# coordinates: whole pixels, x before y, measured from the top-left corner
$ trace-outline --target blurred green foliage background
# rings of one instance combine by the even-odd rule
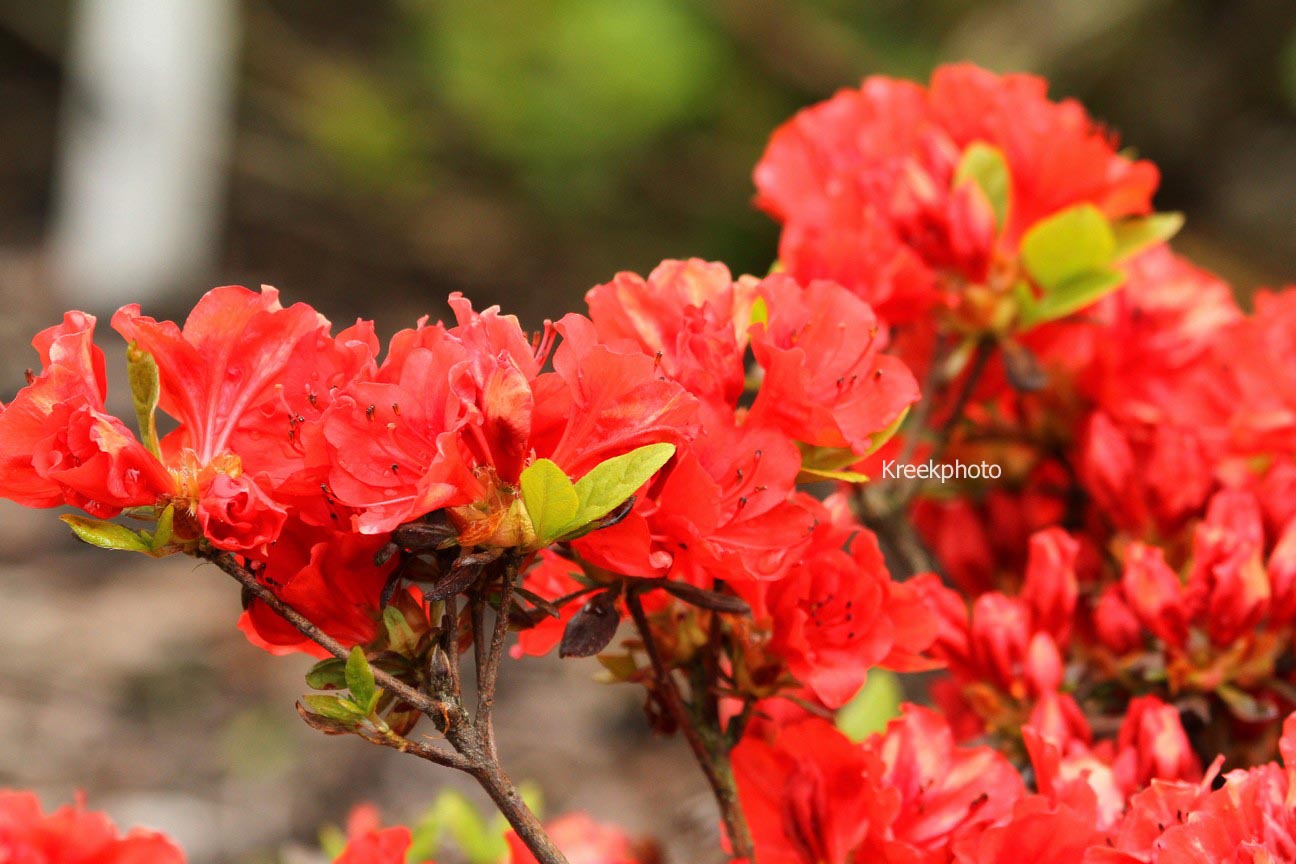
[[[235,145],[226,180],[226,212],[214,282],[275,283],[291,297],[314,300],[338,320],[374,312],[374,297],[385,299],[382,323],[393,326],[457,289],[523,311],[532,323],[572,307],[586,288],[623,268],[646,270],[662,257],[695,255],[726,260],[740,271],[764,271],[774,253],[775,227],[750,207],[750,172],[771,129],[797,109],[873,72],[922,78],[939,62],[968,58],[999,70],[1024,69],[1049,76],[1055,95],[1075,95],[1166,171],[1161,208],[1189,211],[1187,246],[1240,282],[1275,281],[1296,272],[1296,223],[1289,204],[1296,192],[1296,5],[1278,0],[804,0],[795,3],[758,0],[423,0],[266,0],[241,4]],[[0,90],[6,106],[0,129],[0,245],[39,241],[48,209],[58,98],[70,4],[0,0]],[[187,301],[203,286],[175,286]]]

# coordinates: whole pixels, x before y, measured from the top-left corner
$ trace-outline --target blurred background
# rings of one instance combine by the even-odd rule
[[[443,315],[446,294],[462,289],[480,306],[499,302],[531,326],[576,307],[584,291],[622,268],[645,272],[665,256],[726,260],[736,272],[765,272],[775,254],[777,228],[751,208],[750,172],[771,130],[797,109],[875,72],[923,79],[937,62],[969,59],[998,70],[1032,70],[1050,78],[1055,96],[1075,96],[1165,172],[1158,205],[1189,215],[1179,247],[1247,290],[1296,278],[1296,5],[1284,0],[770,0],[261,0],[0,0],[0,399],[10,398],[33,361],[28,339],[71,306],[103,314],[132,301],[159,317],[182,314],[208,286],[270,283],[339,322],[373,316],[386,333],[424,314]],[[443,785],[469,789],[449,773],[352,740],[318,740],[293,714],[307,660],[268,658],[235,632],[239,593],[221,573],[182,561],[142,562],[75,548],[52,515],[0,506],[0,785],[35,787],[53,804],[80,788],[118,819],[170,830],[198,863],[295,859],[325,821],[341,822],[351,802],[374,800],[392,820],[415,818]],[[551,815],[575,808],[662,838],[673,862],[713,860],[714,812],[681,743],[648,737],[636,691],[593,684],[594,662],[513,663],[504,673],[502,751],[515,776],[538,782]]]

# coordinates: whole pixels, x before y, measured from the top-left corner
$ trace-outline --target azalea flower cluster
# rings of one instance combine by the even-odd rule
[[[80,796],[75,804],[46,813],[35,794],[0,789],[0,860],[17,864],[186,864],[186,855],[167,835],[143,828],[133,828],[122,835],[105,814],[88,810]],[[573,812],[550,821],[548,830],[571,861],[581,864],[652,864],[656,859],[655,847],[630,837],[615,827],[598,823],[585,813]],[[347,822],[345,844],[333,860],[338,864],[435,864],[413,849],[414,835],[409,827],[383,825],[377,809],[369,805],[355,806]],[[498,864],[535,864],[535,859],[513,833],[502,838],[509,849]]]
[[[1169,248],[1180,217],[1152,212],[1158,169],[1129,155],[1077,103],[1050,101],[1044,81],[959,65],[939,68],[926,86],[876,76],[800,113],[775,132],[755,172],[757,204],[783,224],[777,265],[762,279],[697,259],[666,261],[646,275],[621,273],[586,294],[586,309],[528,334],[514,317],[451,296],[452,322],[420,322],[381,345],[368,321],[338,331],[307,305],[282,306],[274,289],[216,288],[180,327],[123,307],[111,324],[126,339],[138,434],[106,410],[106,372],[90,315],[74,312],[35,339],[42,367],[0,412],[0,495],[29,506],[80,508],[65,519],[82,539],[106,548],[210,558],[244,584],[243,632],[266,651],[316,654],[310,686],[351,694],[304,697],[302,717],[325,733],[354,735],[472,773],[511,819],[516,861],[562,861],[562,851],[588,841],[591,862],[645,860],[620,833],[581,821],[540,826],[499,771],[489,713],[505,635],[518,631],[512,655],[597,656],[607,679],[642,686],[652,727],[684,736],[719,803],[727,849],[736,860],[797,864],[887,862],[1161,862],[1290,860],[1296,853],[1292,814],[1296,689],[1296,289],[1260,293],[1247,314],[1224,282]],[[884,731],[853,741],[831,721],[878,669],[932,673],[905,683],[940,709],[904,705]],[[340,861],[403,860],[411,835],[368,820]],[[459,654],[473,655],[478,690],[474,717],[465,710]],[[459,755],[403,737],[427,717]],[[994,465],[978,474],[881,470],[881,465]],[[160,437],[158,410],[175,423]]]
[[[1291,680],[1296,498],[1292,494],[1296,365],[1296,290],[1258,293],[1250,315],[1238,306],[1229,286],[1164,245],[1179,220],[1149,213],[1157,170],[1127,157],[1075,102],[1049,103],[1041,80],[953,65],[936,71],[928,88],[877,77],[803,112],[776,132],[756,173],[761,205],[783,222],[782,263],[795,277],[833,276],[875,303],[899,353],[924,374],[928,410],[905,453],[913,459],[999,463],[1004,479],[940,486],[896,483],[873,499],[859,495],[860,510],[910,574],[936,568],[944,580],[916,577],[940,626],[927,656],[945,668],[930,688],[943,717],[912,706],[883,734],[856,746],[823,721],[799,718],[752,729],[733,757],[751,814],[761,861],[1284,861],[1293,855],[1288,770],[1270,760],[1290,757],[1292,722],[1279,741],[1279,724],[1296,706]],[[921,555],[906,555],[900,525],[915,528]]]

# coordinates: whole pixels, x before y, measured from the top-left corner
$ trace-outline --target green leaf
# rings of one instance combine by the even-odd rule
[[[1116,241],[1114,261],[1121,261],[1155,244],[1167,241],[1177,234],[1184,223],[1183,214],[1175,212],[1157,213],[1144,217],[1129,218],[1113,223],[1111,227]]]
[[[1081,276],[1096,271],[1106,271],[1112,262],[1117,248],[1115,235],[1107,218],[1092,204],[1081,204],[1059,212],[1038,223],[1024,235],[1021,245],[1021,257],[1028,271],[1046,295]]]
[[[847,469],[864,458],[847,448],[819,447],[797,442],[802,458],[802,466],[796,479],[797,483],[809,483],[838,480],[855,483],[866,482],[868,478],[864,475]]]
[[[147,554],[153,554],[152,542],[146,540],[138,533],[118,524],[102,520],[75,515],[64,515],[59,518],[66,523],[80,540],[94,546],[105,549],[140,552]]]
[[[864,455],[871,456],[883,446],[899,431],[909,414],[910,407],[906,406],[901,412],[887,427],[871,436],[869,448]]]
[[[558,465],[547,459],[539,459],[523,470],[519,479],[523,501],[537,536],[537,542],[542,546],[548,545],[563,534],[573,522],[579,509],[580,501],[576,488]]]
[[[168,504],[159,515],[155,530],[152,537],[151,543],[153,551],[161,552],[170,544],[173,537],[174,521],[174,504]]]
[[[160,388],[158,366],[150,353],[139,348],[133,341],[127,348],[128,375],[138,426],[143,443],[152,454],[160,458],[160,448],[156,423],[156,412],[159,400]]]
[[[367,712],[363,712],[355,703],[342,697],[329,695],[306,695],[301,698],[310,712],[326,719],[348,724],[355,724],[367,717]]]
[[[332,861],[341,856],[345,849],[348,842],[346,835],[338,826],[329,824],[321,828],[319,834],[319,843],[326,859]]]
[[[361,646],[354,646],[345,666],[345,678],[353,702],[363,710],[366,717],[372,712],[381,693],[376,687],[373,672]]]
[[[997,148],[982,142],[974,142],[966,148],[954,174],[954,182],[956,186],[969,182],[975,183],[985,196],[995,216],[996,227],[1002,229],[1007,217],[1011,181],[1008,167],[1002,152]]]
[[[494,864],[507,854],[507,846],[502,834],[492,831],[478,811],[465,796],[457,792],[447,790],[439,795],[428,818],[435,821],[443,831],[448,832],[470,864]]]
[[[1052,289],[1024,311],[1022,318],[1023,328],[1029,328],[1038,324],[1061,318],[1084,307],[1117,288],[1124,282],[1125,275],[1118,271],[1107,269],[1084,273]]]
[[[417,648],[418,638],[403,612],[395,606],[389,605],[383,609],[383,621],[387,634],[389,647],[392,651],[412,657]]]
[[[855,484],[867,483],[870,477],[862,473],[848,470],[839,470],[821,469],[803,466],[798,475],[797,483],[809,483],[829,481],[845,482]]]
[[[346,661],[334,657],[330,657],[316,663],[306,674],[306,682],[312,689],[321,690],[328,690],[341,689],[347,686],[346,677]]]
[[[615,510],[646,482],[674,455],[675,446],[669,442],[643,446],[629,453],[609,459],[596,466],[573,485],[557,464],[545,459],[539,459],[522,472],[520,479],[523,500],[535,530],[537,546],[542,547],[560,539],[570,537]]]
[[[897,676],[891,672],[876,668],[869,671],[865,684],[851,700],[837,712],[836,724],[842,732],[854,741],[859,742],[871,735],[885,731],[887,723],[899,714],[899,708],[903,695]]]
[[[629,453],[606,460],[593,468],[574,485],[579,499],[579,509],[569,531],[604,517],[625,501],[650,479],[672,458],[676,449],[672,443],[656,443],[637,448]]]

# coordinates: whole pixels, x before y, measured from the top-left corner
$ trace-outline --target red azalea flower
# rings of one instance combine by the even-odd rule
[[[571,313],[554,326],[563,339],[553,356],[554,372],[541,375],[535,383],[535,414],[531,442],[535,455],[553,460],[571,477],[579,477],[604,460],[648,444],[666,441],[680,445],[696,434],[698,402],[678,384],[663,377],[652,357],[624,344],[603,344],[591,320]]]
[[[183,327],[142,316],[137,305],[124,306],[113,316],[113,328],[156,361],[160,382],[160,407],[182,424],[162,442],[165,459],[175,478],[174,500],[191,516],[201,512],[204,526],[233,506],[234,523],[224,525],[217,535],[223,548],[259,554],[266,546],[261,530],[277,518],[273,513],[254,518],[244,506],[270,503],[272,489],[246,490],[241,504],[228,502],[229,494],[218,495],[222,500],[202,505],[218,474],[240,479],[240,486],[273,486],[273,476],[286,477],[300,468],[301,456],[293,450],[279,452],[288,461],[247,464],[232,447],[249,436],[248,417],[266,420],[281,413],[285,382],[289,380],[289,364],[308,346],[328,337],[329,322],[304,303],[283,309],[276,290],[266,287],[258,294],[236,285],[210,290],[193,309]],[[270,433],[292,439],[292,425]],[[273,449],[257,448],[257,454],[266,459],[276,453]],[[250,534],[238,530],[238,525],[251,526]],[[229,484],[220,486],[228,494]]]
[[[1254,299],[1254,314],[1220,334],[1213,362],[1223,371],[1227,384],[1221,388],[1220,396],[1231,410],[1229,424],[1233,447],[1246,454],[1280,454],[1291,456],[1296,450],[1296,390],[1292,373],[1296,366],[1296,287],[1279,292],[1259,292]]]
[[[1166,422],[1153,424],[1133,422],[1120,424],[1101,410],[1091,415],[1085,424],[1078,457],[1084,488],[1097,501],[1097,510],[1116,527],[1140,536],[1172,534],[1200,510],[1216,483],[1213,468],[1216,462],[1202,437],[1202,428],[1186,428]]]
[[[1222,332],[1244,318],[1230,286],[1219,277],[1174,254],[1167,246],[1157,246],[1132,258],[1122,266],[1128,277],[1120,290],[1107,296],[1088,323],[1081,325],[1084,343],[1064,345],[1070,356],[1065,362],[1082,370],[1082,386],[1088,398],[1119,422],[1166,422],[1173,417],[1182,425],[1203,425],[1215,412],[1200,381]],[[1042,359],[1050,356],[1047,344],[1038,344]]]
[[[1101,842],[1102,836],[1096,828],[1096,820],[1092,808],[1053,803],[1043,796],[1028,796],[1019,802],[1008,820],[962,838],[955,843],[952,861],[958,864],[1069,864],[1081,861],[1088,850]]]
[[[787,435],[812,446],[848,449],[863,455],[874,444],[874,436],[892,424],[919,396],[918,384],[901,359],[882,353],[886,339],[870,307],[838,285],[826,282],[813,282],[803,289],[787,276],[773,276],[759,284],[758,293],[767,305],[768,320],[752,327],[752,348],[764,374],[750,420],[777,427]]]
[[[300,342],[328,330],[329,323],[307,305],[299,303],[285,310],[279,303],[277,290],[266,287],[258,294],[236,285],[210,290],[193,309],[183,327],[142,316],[137,305],[124,306],[113,316],[113,327],[129,341],[151,354],[158,366],[161,383],[161,409],[181,421],[180,445],[195,452],[198,465],[208,465],[229,450],[229,440],[243,415],[273,393]]]
[[[40,332],[32,342],[41,357],[42,368],[7,406],[0,407],[0,495],[28,507],[75,506],[103,519],[115,515],[125,507],[151,505],[175,485],[165,468],[118,419],[105,413],[106,388],[103,353],[93,344],[94,317],[70,311],[61,324]]]
[[[732,752],[732,763],[743,810],[753,836],[757,860],[765,864],[848,864],[870,831],[884,830],[894,819],[900,803],[899,791],[881,784],[882,762],[875,754],[851,742],[831,724],[815,717],[785,726],[767,743],[748,734]]]
[[[1193,602],[1203,604],[1208,634],[1217,646],[1228,646],[1253,629],[1267,614],[1271,592],[1269,580],[1264,564],[1264,530],[1258,503],[1250,492],[1224,491],[1214,496],[1209,503],[1205,520],[1198,525],[1194,536],[1192,564],[1186,589]]]
[[[386,533],[405,522],[447,505],[469,503],[473,479],[460,451],[459,430],[465,426],[476,394],[469,349],[439,324],[427,328],[422,321],[416,329],[397,332],[373,380],[358,380],[340,392],[323,420],[323,437],[327,443],[329,460],[328,492],[336,501],[355,511],[355,529],[368,534]]]
[[[885,733],[865,743],[879,755],[886,767],[882,779],[885,788],[898,790],[902,798],[898,813],[887,830],[872,835],[860,854],[860,860],[947,862],[949,844],[957,837],[980,826],[997,824],[1007,819],[1017,801],[1025,794],[1024,785],[1016,769],[999,753],[988,747],[956,747],[947,722],[936,712],[914,705],[903,705],[901,716],[890,723]],[[901,849],[914,853],[912,858],[903,857]]]
[[[409,828],[402,826],[396,826],[366,833],[350,839],[341,855],[336,858],[334,864],[406,864],[406,854],[412,842],[412,836]]]
[[[1019,597],[990,591],[975,598],[969,607],[960,594],[933,582],[919,584],[940,622],[930,655],[949,666],[953,684],[937,688],[936,695],[942,705],[960,717],[960,732],[977,732],[962,715],[970,710],[992,728],[1017,729],[1034,703],[1055,693],[1064,681],[1064,651],[1069,643],[1078,588],[1075,567],[1078,545],[1061,529],[1046,529],[1031,538],[1026,581]]]
[[[582,557],[617,573],[646,576],[670,576],[707,588],[716,580],[780,579],[809,542],[816,518],[813,500],[795,493],[795,480],[801,466],[800,454],[784,435],[757,425],[737,427],[717,422],[703,430],[691,444],[683,448],[620,524],[588,535],[575,543]]]
[[[162,459],[155,458],[118,420],[103,413],[105,387],[102,355],[92,343],[94,318],[70,312],[62,326],[45,331],[35,340],[46,368],[0,415],[0,438],[11,451],[32,455],[6,457],[0,493],[37,507],[69,503],[99,516],[112,516],[125,507],[175,505],[175,533],[184,540],[203,534],[217,547],[254,556],[263,555],[285,520],[288,495],[277,497],[283,483],[310,473],[312,465],[296,434],[309,404],[314,418],[347,374],[361,374],[365,368],[365,328],[358,326],[335,341],[328,333],[329,323],[304,304],[283,310],[272,288],[257,294],[238,287],[217,288],[201,299],[183,328],[141,316],[137,306],[126,306],[114,316],[114,326],[157,363],[160,407],[180,420],[180,426],[161,443]]]
[[[728,268],[721,264],[692,259],[685,261],[663,261],[646,279],[634,273],[621,272],[610,282],[591,289],[586,296],[590,317],[603,341],[613,344],[624,339],[656,359],[662,372],[706,403],[736,407],[745,387],[743,355],[746,348],[754,298],[754,280],[745,279],[735,284]]]
[[[120,836],[110,820],[103,814],[86,810],[81,799],[75,805],[62,807],[48,814],[44,813],[36,796],[28,792],[0,790],[0,860],[17,864],[184,864],[185,857],[182,851],[164,835],[138,828]]]
[[[545,824],[546,831],[571,864],[651,864],[658,859],[650,846],[633,840],[617,827],[595,821],[588,814],[578,812],[566,814]],[[515,832],[510,831],[505,836],[509,846],[512,864],[536,864],[536,860]]]
[[[936,636],[936,625],[923,593],[915,583],[892,583],[874,534],[855,524],[835,524],[826,510],[822,510],[810,547],[783,578],[772,581],[731,583],[731,587],[752,605],[755,622],[769,621],[770,635],[766,650],[785,661],[788,671],[825,707],[836,709],[848,702],[861,687],[871,666],[885,665],[910,669],[929,667],[917,657]]]
[[[259,580],[329,635],[348,646],[368,644],[375,636],[381,612],[378,603],[395,561],[377,567],[374,562],[376,552],[385,544],[387,538],[337,532],[293,522],[282,534],[265,563],[257,565],[254,570]],[[328,652],[299,633],[294,627],[259,601],[253,601],[240,618],[239,627],[253,644],[275,654],[302,652],[325,658]]]
[[[779,258],[798,279],[828,278],[842,283],[874,304],[888,324],[915,321],[939,299],[938,281],[956,273],[950,284],[984,282],[998,255],[1013,255],[1023,233],[1043,218],[1077,203],[1091,203],[1109,217],[1147,213],[1159,177],[1153,165],[1120,157],[1111,138],[1073,101],[1049,102],[1044,80],[1026,75],[998,75],[966,64],[937,68],[928,88],[877,76],[867,79],[858,91],[842,91],[829,100],[801,112],[775,132],[755,172],[757,203],[784,224]],[[1007,220],[997,235],[988,201],[972,183],[954,184],[955,167],[972,143],[990,144],[1002,153],[1010,176]]]
[[[1183,728],[1179,710],[1154,696],[1134,698],[1129,704],[1117,738],[1117,754],[1114,763],[1119,782],[1128,793],[1145,786],[1153,779],[1194,782],[1202,778],[1202,767]]]
[[[1290,752],[1283,752],[1287,768],[1271,763],[1246,771],[1236,771],[1226,775],[1224,786],[1210,795],[1191,813],[1180,815],[1153,844],[1153,853],[1149,860],[1158,864],[1267,864],[1296,860],[1296,810],[1293,806],[1293,784]],[[1292,722],[1290,717],[1284,727],[1284,741],[1290,743]]]
[[[406,864],[407,854],[412,843],[412,831],[403,825],[383,828],[379,812],[373,805],[363,804],[353,808],[347,820],[347,843],[342,853],[335,859],[334,864]],[[422,864],[434,864],[430,860]]]

